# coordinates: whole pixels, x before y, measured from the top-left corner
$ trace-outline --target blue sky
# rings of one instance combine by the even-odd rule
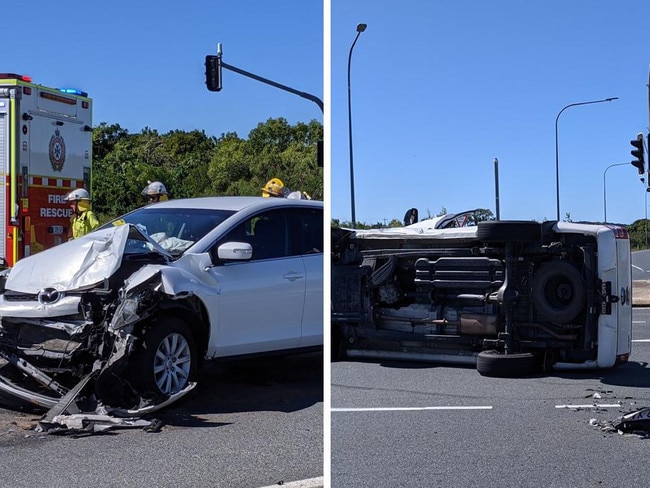
[[[3,22],[3,42],[0,48],[1,71],[30,75],[35,83],[56,87],[75,87],[86,91],[93,100],[95,126],[101,122],[117,123],[134,134],[146,127],[165,133],[170,130],[202,130],[213,137],[232,131],[245,138],[258,123],[283,116],[292,124],[314,120],[323,121],[323,114],[314,102],[230,71],[223,70],[223,90],[217,93],[206,91],[203,60],[207,54],[216,54],[216,43],[223,43],[223,62],[298,90],[323,98],[323,2],[294,0],[278,2],[257,0],[183,1],[161,0],[157,2],[115,0],[111,2],[65,3],[35,0],[26,8],[17,6],[11,17],[22,11],[24,20]]]
[[[201,129],[211,136],[234,131],[244,138],[258,123],[281,116],[291,123],[319,120],[331,125],[331,166],[326,173],[333,218],[351,219],[347,93],[347,60],[358,22],[369,24],[352,51],[351,79],[356,219],[368,223],[401,218],[408,207],[419,207],[421,216],[484,207],[496,212],[494,158],[499,160],[499,201],[501,219],[554,219],[556,215],[555,158],[555,118],[564,105],[619,96],[617,101],[567,108],[559,118],[560,214],[576,220],[603,220],[605,179],[608,221],[627,223],[646,216],[647,195],[631,163],[606,169],[608,165],[631,162],[629,141],[639,132],[648,133],[648,55],[644,52],[647,35],[642,23],[647,11],[645,0],[626,0],[624,6],[603,0],[549,0],[545,2],[450,0],[389,2],[385,0],[331,0],[331,33],[323,28],[323,4],[319,1],[289,0],[277,2],[224,0],[217,2],[162,0],[153,9],[148,2],[116,0],[110,7],[90,1],[80,9],[40,0],[30,3],[29,22],[4,22],[4,42],[0,50],[4,71],[29,74],[37,84],[85,89],[94,100],[94,123],[118,123],[133,133],[147,127],[160,131]],[[311,101],[226,70],[221,93],[208,92],[204,84],[204,56],[215,53],[218,42],[223,44],[223,59],[227,63],[328,101],[331,86],[331,119]]]
[[[568,104],[619,97],[616,101],[567,108],[558,119],[560,215],[574,220],[603,221],[607,201],[607,221],[629,223],[646,216],[646,192],[631,161],[630,142],[639,132],[648,133],[648,82],[647,1],[633,0],[618,3],[602,0],[548,0],[544,2],[451,0],[390,2],[385,0],[331,0],[331,24],[332,166],[331,170],[332,216],[343,220],[351,219],[347,81],[347,61],[358,23],[367,23],[353,50],[351,66],[351,96],[356,220],[368,223],[401,218],[409,207],[418,207],[421,215],[486,207],[496,213],[494,158],[498,158],[500,218],[554,220],[557,214],[555,164],[555,117]],[[609,164],[629,163],[606,170]]]

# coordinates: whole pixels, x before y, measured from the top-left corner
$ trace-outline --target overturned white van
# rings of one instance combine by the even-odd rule
[[[467,221],[421,222],[399,228],[364,230],[332,228],[332,358],[349,357],[416,360],[475,365],[479,373],[486,376],[522,376],[555,369],[607,368],[626,362],[630,356],[632,315],[630,242],[626,230],[617,226],[563,222],[505,221],[485,221],[472,226],[463,226]]]

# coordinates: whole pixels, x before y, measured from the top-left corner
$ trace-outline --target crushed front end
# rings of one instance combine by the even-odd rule
[[[7,270],[0,276],[0,392],[48,411],[42,423],[44,430],[51,428],[62,415],[98,414],[129,418],[153,411],[169,403],[170,397],[177,399],[194,386],[189,384],[184,392],[165,398],[154,398],[139,390],[131,379],[129,364],[141,340],[142,324],[147,321],[166,297],[161,288],[161,273],[155,270],[166,261],[159,253],[140,253],[134,258],[123,251],[131,238],[137,235],[133,229],[117,229],[114,233],[100,240],[99,253],[96,242],[86,243],[84,248],[86,268],[102,279],[93,285],[75,286],[83,280],[79,274],[69,273],[73,277],[67,284],[53,278],[54,286],[45,286],[20,277],[38,266],[37,262],[17,263],[17,271]],[[136,285],[130,285],[130,277],[150,265],[154,266]],[[46,253],[57,250],[53,249],[32,257],[42,262]],[[103,274],[95,269],[108,262]],[[39,287],[38,291],[29,289]]]

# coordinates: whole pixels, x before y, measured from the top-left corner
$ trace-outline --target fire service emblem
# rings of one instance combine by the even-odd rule
[[[65,161],[66,151],[64,139],[60,135],[60,131],[56,128],[55,134],[51,137],[49,145],[49,156],[50,162],[54,171],[61,171]]]

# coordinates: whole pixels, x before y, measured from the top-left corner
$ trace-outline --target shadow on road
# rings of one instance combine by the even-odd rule
[[[650,368],[647,362],[630,361],[622,366],[606,369],[575,370],[569,371],[553,371],[549,373],[538,373],[528,378],[543,377],[555,377],[569,379],[595,379],[600,381],[604,384],[618,386],[646,388],[650,383]],[[354,362],[363,363],[372,363],[381,365],[382,367],[402,369],[431,369],[452,367],[455,369],[477,369],[472,365],[452,365],[440,363],[408,361],[369,359],[355,359]]]
[[[311,353],[295,355],[231,361],[209,364],[199,372],[197,387],[185,397],[165,409],[146,416],[161,420],[164,424],[191,427],[212,427],[226,424],[211,421],[209,415],[241,412],[270,411],[291,412],[303,409],[323,401],[323,353]],[[7,397],[0,396],[0,408],[37,415],[44,414],[42,410],[36,409]]]
[[[616,386],[633,387],[646,388],[650,381],[650,369],[647,362],[642,362],[630,361],[624,365],[608,369],[600,370],[579,371],[571,372],[553,373],[552,376],[571,379],[571,378],[584,379],[595,379],[599,380],[604,384]]]
[[[162,411],[156,412],[155,417],[167,424],[190,427],[211,426],[220,425],[202,417],[214,414],[222,414],[242,412],[268,411],[291,412],[304,409],[323,401],[323,353],[313,353],[300,355],[258,359],[226,361],[209,365],[200,372],[197,387],[186,398]]]

